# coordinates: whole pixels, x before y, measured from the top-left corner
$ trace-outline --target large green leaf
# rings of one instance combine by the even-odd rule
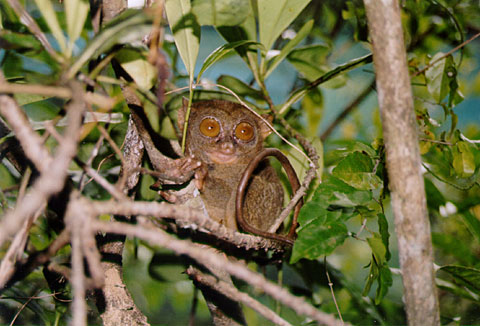
[[[268,51],[271,48],[273,44],[278,37],[291,23],[300,13],[311,0],[258,0],[258,7],[259,29],[260,41]]]
[[[165,8],[171,30],[179,53],[190,77],[190,83],[193,83],[195,65],[198,54],[201,34],[200,26],[195,15],[191,11],[191,7],[190,0],[166,0],[165,4]]]
[[[329,211],[319,205],[313,203],[302,209],[303,213],[299,220],[301,226],[297,231],[298,237],[294,245],[290,263],[296,263],[300,258],[316,259],[322,256],[330,254],[336,247],[342,244],[348,235],[348,231],[341,219],[342,211]]]
[[[343,181],[333,176],[330,176],[320,184],[316,190],[312,201],[316,201],[325,205],[336,205],[344,207],[354,207],[368,204],[372,198],[371,191],[359,190],[349,185]]]
[[[314,23],[313,19],[305,23],[303,27],[299,30],[295,37],[288,42],[281,50],[279,54],[269,61],[268,68],[264,76],[265,80],[286,57],[310,32]]]
[[[365,154],[358,152],[353,152],[346,157],[333,169],[332,174],[354,188],[362,190],[370,190],[378,188],[382,183],[380,179],[373,170],[374,166],[371,158]]]
[[[439,269],[451,275],[454,279],[456,283],[465,286],[472,291],[478,295],[480,295],[480,270],[478,269],[462,266],[446,265]]]
[[[202,25],[225,26],[233,26],[241,24],[251,12],[250,0],[192,0],[192,11],[196,16],[199,24]]]

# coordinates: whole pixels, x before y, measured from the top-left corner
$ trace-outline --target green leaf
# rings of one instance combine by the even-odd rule
[[[115,54],[115,57],[125,71],[129,74],[140,89],[147,90],[151,89],[155,85],[157,76],[157,70],[154,66],[149,63],[144,54],[140,53],[138,50],[130,48],[124,48]]]
[[[227,75],[222,75],[218,78],[217,83],[226,87],[234,91],[234,93],[241,97],[241,98],[250,97],[258,101],[264,100],[262,92],[253,88],[245,83],[241,80],[233,76]]]
[[[192,11],[196,16],[200,25],[227,26],[233,26],[238,25],[245,21],[251,10],[250,0],[192,0]]]
[[[258,0],[259,33],[260,37],[260,41],[268,51],[271,48],[273,44],[278,37],[291,23],[300,13],[311,0]]]
[[[324,104],[322,92],[317,88],[315,88],[306,95],[301,103],[301,108],[304,113],[306,117],[307,129],[307,135],[313,135],[318,134],[318,130],[324,116]]]
[[[59,23],[53,6],[53,2],[50,0],[34,0],[37,6],[45,20],[50,30],[57,41],[59,45],[62,52],[66,51],[66,41]]]
[[[425,162],[424,166],[426,170],[438,179],[458,189],[467,190],[474,186],[478,182],[480,175],[480,169],[476,169],[475,173],[469,177],[463,178],[459,175],[458,175],[453,166],[453,154],[457,149],[452,148],[447,150],[431,150],[423,156]],[[457,164],[461,164],[460,160]],[[460,170],[461,166],[458,167]]]
[[[295,37],[288,42],[282,49],[279,54],[269,61],[267,70],[264,76],[265,80],[275,69],[287,56],[310,32],[312,28],[314,23],[313,18],[306,23],[304,25],[298,32]]]
[[[101,32],[92,39],[82,53],[73,64],[68,71],[66,78],[72,78],[82,67],[90,59],[108,50],[117,43],[129,43],[134,40],[138,40],[151,31],[151,26],[149,23],[149,19],[143,12],[136,10],[127,10],[110,22],[103,28]]]
[[[307,158],[303,155],[297,150],[295,148],[289,147],[288,151],[286,154],[287,157],[294,169],[299,179],[300,183],[302,183],[307,171],[310,167],[310,164]],[[323,145],[319,137],[312,137],[314,138],[309,137],[308,139],[317,152],[319,157],[318,162],[319,167],[317,171],[323,171]]]
[[[456,284],[455,283],[444,280],[445,279],[436,278],[436,284],[438,288],[449,292],[454,294],[454,295],[468,299],[474,301],[479,301],[480,297],[474,293],[465,289],[465,288]]]
[[[311,201],[315,200],[327,206],[334,205],[345,207],[354,207],[368,204],[372,198],[371,191],[358,190],[350,186],[341,180],[333,176],[330,176],[319,185]]]
[[[42,47],[41,43],[32,35],[13,32],[8,30],[4,30],[0,29],[0,42],[2,45],[2,49],[9,50],[16,50],[22,52],[26,50],[35,51],[41,49]]]
[[[478,269],[463,266],[447,265],[439,269],[451,275],[454,279],[456,283],[465,286],[470,290],[480,296],[480,270]]]
[[[391,257],[391,254],[389,250],[389,239],[390,235],[388,231],[388,222],[384,214],[380,213],[379,215],[378,213],[378,223],[379,231],[382,241],[383,244],[386,250],[385,258],[387,262],[388,261],[389,261]]]
[[[264,47],[260,43],[252,41],[247,40],[237,41],[238,42],[228,43],[223,45],[214,50],[205,60],[197,76],[197,82],[199,82],[202,75],[204,71],[212,65],[220,60],[234,49],[241,46],[253,46]]]
[[[379,304],[384,297],[388,291],[388,289],[392,284],[392,279],[391,272],[388,266],[387,262],[389,253],[380,234],[374,233],[373,237],[367,239],[368,244],[372,250],[372,252],[374,259],[372,259],[370,269],[369,275],[363,293],[364,296],[368,295],[374,280],[377,280],[377,287],[375,299],[375,304]]]
[[[371,158],[365,154],[359,152],[355,152],[350,154],[341,161],[338,164],[333,170],[332,174],[346,183],[355,188],[362,190],[370,190],[378,188],[382,183],[379,177],[373,171],[374,166]]]
[[[299,220],[301,226],[297,231],[298,237],[294,245],[290,263],[294,263],[303,258],[312,259],[316,259],[322,256],[330,254],[333,250],[344,242],[348,235],[348,231],[341,219],[342,211],[329,211],[319,206],[313,204],[308,206],[304,212],[302,216]]]
[[[375,262],[380,266],[386,263],[386,258],[387,250],[381,237],[380,234],[374,233],[374,237],[367,238],[367,242],[369,245],[372,251],[372,253],[375,259]]]
[[[453,152],[453,166],[456,173],[462,178],[467,178],[471,176],[475,173],[475,161],[471,146],[468,142],[463,141],[459,141],[453,149],[452,154]]]
[[[425,73],[427,88],[429,92],[435,100],[439,103],[446,97],[449,92],[449,86],[451,70],[450,70],[453,64],[453,60],[452,56],[448,56],[440,60],[428,69]],[[437,60],[445,54],[439,51],[431,60],[432,63]]]
[[[375,298],[375,303],[376,305],[380,304],[382,300],[385,296],[387,294],[388,290],[392,285],[393,284],[392,275],[388,265],[384,264],[385,265],[382,265],[379,271],[378,285]]]
[[[68,49],[68,56],[70,56],[75,42],[80,36],[82,32],[90,7],[89,2],[85,0],[64,0],[67,28],[67,32],[69,36]]]
[[[171,30],[179,53],[190,77],[190,84],[194,83],[193,82],[195,65],[198,54],[199,48],[201,31],[195,15],[191,11],[190,0],[166,0],[165,5],[165,10],[168,18],[169,24]]]

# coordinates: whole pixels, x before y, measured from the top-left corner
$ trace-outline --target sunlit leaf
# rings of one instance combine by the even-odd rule
[[[286,155],[288,159],[292,165],[301,183],[302,183],[307,171],[310,167],[310,164],[307,158],[303,155],[295,148],[289,148]],[[313,147],[314,147],[319,157],[318,161],[319,167],[317,171],[323,171],[323,145],[319,137],[315,137],[308,139]]]
[[[80,36],[88,14],[90,7],[89,2],[85,0],[64,0],[67,28],[67,32],[69,36],[69,40],[68,51],[71,51],[75,42]]]
[[[45,20],[50,30],[57,41],[59,45],[62,52],[66,50],[66,41],[62,30],[59,23],[53,6],[53,2],[50,0],[34,0],[37,6]]]
[[[165,8],[171,30],[179,53],[190,77],[190,83],[194,82],[193,81],[195,65],[199,49],[201,31],[195,15],[191,11],[191,7],[190,0],[166,0],[165,4]]]
[[[355,152],[350,154],[341,161],[338,164],[333,170],[332,174],[346,183],[355,188],[362,190],[369,190],[378,188],[381,184],[381,180],[380,179],[373,170],[374,166],[371,158],[364,154],[359,152]]]
[[[98,34],[92,39],[84,50],[73,64],[68,71],[67,76],[69,78],[73,77],[82,67],[88,60],[108,50],[115,44],[123,42],[128,43],[134,40],[139,40],[151,31],[151,26],[149,23],[149,19],[143,12],[136,10],[127,10],[106,25],[99,34]]]
[[[247,40],[243,40],[235,42],[231,43],[228,43],[219,47],[212,52],[205,60],[199,72],[197,77],[197,81],[200,81],[203,72],[207,69],[212,65],[220,60],[226,55],[238,47],[243,46],[253,46],[257,47],[262,46],[260,43]]]
[[[452,154],[453,152],[453,166],[456,173],[462,178],[467,178],[471,176],[475,173],[475,161],[471,146],[468,142],[460,141],[456,145],[453,149]]]
[[[310,135],[314,135],[318,133],[318,130],[324,116],[324,106],[323,95],[319,89],[315,88],[306,95],[301,103],[301,107],[306,117],[308,134]]]
[[[265,80],[275,69],[287,56],[310,32],[313,26],[314,21],[313,19],[305,23],[293,39],[292,39],[283,47],[278,55],[271,59],[268,65],[268,68],[264,76]]]
[[[434,99],[439,103],[445,99],[447,95],[451,94],[450,104],[454,102],[456,93],[458,86],[456,83],[456,71],[453,57],[450,55],[433,64],[425,73],[427,84],[427,89]],[[433,62],[444,56],[445,53],[439,52],[430,60]]]
[[[278,37],[291,23],[300,13],[311,0],[258,0],[259,33],[260,37],[260,41],[268,51],[271,48],[273,44]]]
[[[145,55],[134,49],[129,48],[125,48],[116,53],[115,57],[122,67],[130,76],[141,89],[146,90],[151,89],[154,85],[156,81],[157,75],[157,71],[155,67],[149,63],[145,56]]]
[[[199,24],[202,25],[225,26],[233,26],[238,25],[245,21],[245,20],[250,13],[251,8],[250,4],[250,0],[192,0],[192,11],[196,16]]]

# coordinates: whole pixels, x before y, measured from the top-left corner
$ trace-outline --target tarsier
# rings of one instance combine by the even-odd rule
[[[263,144],[264,139],[272,132],[265,122],[240,104],[222,100],[209,100],[192,103],[188,124],[185,155],[201,162],[204,171],[201,175],[198,185],[209,217],[231,229],[238,230],[235,212],[235,203],[237,188],[243,173],[250,162],[264,149]],[[281,211],[283,202],[283,188],[275,171],[264,159],[255,170],[246,191],[243,209],[243,215],[248,224],[259,230],[266,231],[272,224]],[[183,130],[186,111],[186,102],[178,112],[178,123],[180,130]]]

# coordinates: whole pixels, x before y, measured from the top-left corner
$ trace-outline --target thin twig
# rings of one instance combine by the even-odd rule
[[[59,192],[64,186],[68,171],[68,167],[77,150],[77,145],[81,124],[81,119],[84,111],[83,92],[79,84],[72,83],[74,99],[70,104],[67,113],[69,120],[68,131],[63,140],[59,145],[56,156],[53,160],[47,153],[39,137],[30,127],[24,115],[18,112],[14,115],[20,117],[20,121],[12,121],[8,111],[12,110],[16,112],[20,109],[15,104],[4,107],[1,101],[9,98],[6,96],[0,96],[0,112],[4,117],[9,118],[8,121],[21,143],[23,148],[32,146],[29,141],[37,142],[32,150],[45,158],[45,162],[51,162],[48,166],[44,166],[44,162],[38,162],[39,157],[35,157],[35,161],[41,166],[41,173],[28,193],[23,203],[5,215],[0,224],[0,247],[12,235],[18,231],[25,219],[34,214],[46,201],[50,196]]]
[[[412,77],[415,77],[423,73],[427,70],[434,66],[437,63],[468,44],[480,36],[480,33],[478,33],[474,35],[469,39],[463,42],[435,60],[434,60],[422,69],[412,74]]]
[[[48,97],[56,97],[60,98],[69,99],[73,97],[72,93],[70,89],[66,87],[56,86],[51,86],[28,84],[20,84],[12,83],[0,82],[0,93],[20,93],[42,95]],[[113,107],[117,103],[117,99],[109,97],[97,93],[87,92],[84,95],[84,99],[88,104],[96,105],[102,108],[109,109]]]
[[[327,277],[328,283],[335,306],[337,310],[337,312],[341,321],[342,325],[344,325],[344,321],[342,317],[342,315],[337,302],[335,294],[333,288],[333,284],[330,277],[328,270],[326,256],[324,256],[324,260],[325,272]]]

